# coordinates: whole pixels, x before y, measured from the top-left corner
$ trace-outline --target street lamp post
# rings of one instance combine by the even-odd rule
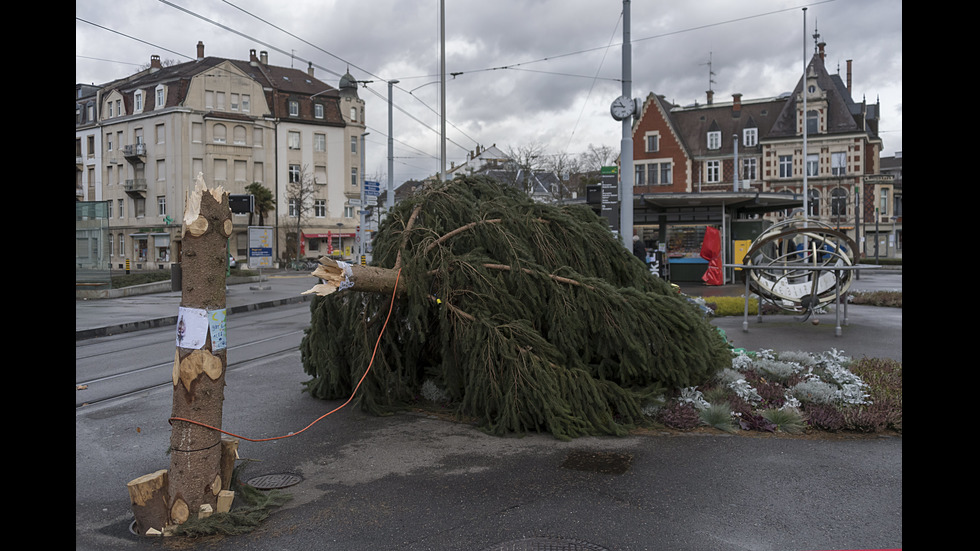
[[[388,183],[386,199],[386,212],[389,213],[393,210],[394,205],[393,150],[393,120],[392,91],[393,85],[400,82],[397,80],[390,80],[388,83]]]

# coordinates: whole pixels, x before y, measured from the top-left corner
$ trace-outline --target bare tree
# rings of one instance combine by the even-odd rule
[[[294,242],[294,259],[299,261],[300,257],[301,230],[304,220],[308,218],[314,207],[314,199],[317,193],[317,183],[314,177],[308,172],[308,168],[305,164],[298,172],[290,171],[286,192],[288,207],[287,216],[291,217],[295,216],[295,224],[296,230]],[[287,250],[288,248],[288,235],[287,237]]]
[[[533,192],[534,181],[533,174],[543,168],[546,158],[544,147],[539,143],[534,143],[513,147],[508,146],[506,153],[513,165],[515,176],[513,182],[528,195]]]
[[[615,163],[617,155],[617,151],[610,146],[589,144],[587,151],[580,156],[580,168],[584,171],[600,171],[603,166],[609,166]]]
[[[559,181],[554,198],[556,201],[560,202],[569,197],[572,192],[578,193],[580,191],[571,187],[571,175],[579,171],[581,161],[564,151],[548,156],[545,161],[545,165],[548,170],[556,175]]]

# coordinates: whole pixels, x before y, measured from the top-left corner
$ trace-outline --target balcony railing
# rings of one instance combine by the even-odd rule
[[[128,157],[135,156],[144,156],[146,153],[146,147],[144,143],[133,144],[127,145],[122,148],[124,155]]]
[[[124,191],[128,192],[139,191],[146,191],[147,187],[147,180],[144,178],[138,178],[134,179],[128,179],[124,181]]]

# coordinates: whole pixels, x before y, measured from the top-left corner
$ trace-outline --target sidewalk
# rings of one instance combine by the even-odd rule
[[[167,291],[115,298],[76,300],[76,340],[80,340],[175,324],[181,301],[181,291]],[[317,283],[317,279],[304,272],[277,270],[251,278],[236,278],[226,288],[226,307],[228,315],[311,300],[313,296],[301,294]]]

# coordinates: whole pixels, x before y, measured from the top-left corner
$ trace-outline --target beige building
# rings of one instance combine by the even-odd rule
[[[248,185],[258,183],[272,191],[276,209],[268,212],[263,224],[274,227],[273,258],[282,258],[299,228],[307,256],[318,256],[316,249],[330,248],[325,238],[308,237],[331,234],[335,245],[342,245],[335,233],[353,235],[357,222],[348,200],[360,196],[360,154],[351,147],[363,132],[363,102],[357,98],[356,88],[340,90],[314,78],[312,66],[307,71],[269,65],[266,53],[251,52],[247,61],[204,56],[204,44],[197,43],[197,60],[165,66],[157,55],[151,58],[149,68],[129,77],[100,86],[77,110],[95,104],[97,123],[95,132],[76,121],[76,185],[76,200],[107,201],[109,221],[107,249],[112,269],[167,269],[181,257],[181,225],[185,196],[200,173],[209,187],[221,186],[231,194],[245,194]],[[236,214],[228,251],[241,263],[249,257],[248,214]],[[290,182],[308,181],[300,209]],[[94,173],[99,192],[87,192]],[[90,143],[96,152],[90,161],[86,150]],[[257,212],[250,223],[258,225]]]

